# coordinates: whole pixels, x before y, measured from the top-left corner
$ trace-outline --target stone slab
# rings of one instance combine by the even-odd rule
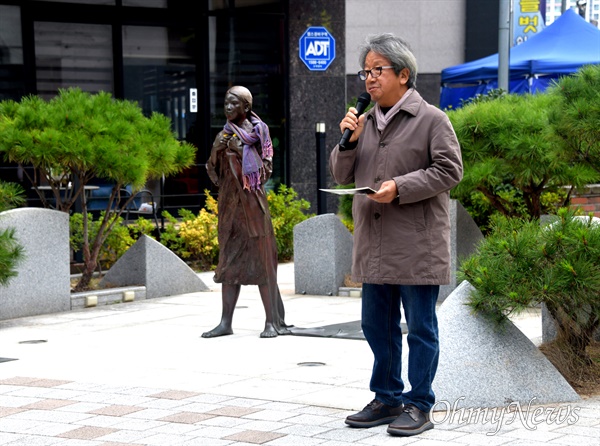
[[[0,213],[0,232],[10,227],[15,228],[15,234],[19,244],[24,247],[25,260],[17,267],[18,275],[5,287],[0,287],[0,320],[67,311],[71,310],[70,291],[70,258],[69,235],[69,217],[67,213],[43,208],[19,208]]]
[[[340,287],[344,284],[345,276],[351,272],[353,240],[352,235],[336,215],[332,214],[323,214],[308,219],[294,226],[294,258],[295,292],[299,294],[320,295],[336,295]]]
[[[433,384],[437,402],[442,401],[458,407],[505,407],[513,401],[525,405],[533,400],[533,404],[547,404],[579,401],[580,397],[544,355],[512,322],[508,321],[500,327],[480,315],[472,313],[470,307],[466,305],[469,294],[473,288],[468,282],[463,281],[439,307],[438,318],[441,350],[438,371]],[[403,353],[405,364],[407,360],[407,348]]]
[[[80,309],[86,307],[86,297],[95,295],[97,298],[97,306],[102,306],[125,302],[124,294],[128,292],[133,294],[133,301],[146,300],[146,289],[143,285],[136,287],[131,287],[113,288],[71,293],[71,303],[72,309]]]
[[[100,287],[129,286],[146,286],[146,299],[196,292],[209,291],[208,287],[194,271],[174,253],[156,240],[144,235],[120,257],[118,261],[113,265],[100,282]]]

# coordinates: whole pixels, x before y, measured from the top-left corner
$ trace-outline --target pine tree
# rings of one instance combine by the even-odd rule
[[[56,97],[49,101],[45,101],[37,96],[24,97],[20,102],[8,101],[0,102],[0,150],[8,160],[24,165],[32,165],[36,175],[30,178],[35,188],[39,185],[38,179],[42,178],[51,186],[57,209],[69,212],[78,198],[83,195],[84,187],[94,178],[106,179],[114,185],[99,229],[94,239],[89,241],[87,208],[84,199],[82,209],[84,224],[83,256],[85,264],[81,279],[75,289],[79,291],[87,288],[97,265],[100,248],[129,201],[121,200],[120,191],[127,186],[131,186],[134,192],[144,186],[147,180],[172,175],[193,164],[196,149],[191,144],[179,141],[174,137],[169,119],[158,112],[146,118],[137,103],[114,99],[109,93],[88,94],[77,88],[61,90]],[[74,186],[65,192],[61,187],[68,180]],[[40,197],[44,201],[44,194],[39,193]]]

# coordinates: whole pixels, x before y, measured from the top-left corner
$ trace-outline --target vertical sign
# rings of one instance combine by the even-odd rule
[[[541,0],[514,0],[513,5],[513,35],[512,42],[513,46],[519,45],[545,28],[545,23],[539,8],[545,5],[545,1]]]
[[[189,103],[190,113],[196,113],[198,104],[197,103],[197,89],[195,88],[190,88],[190,99]]]

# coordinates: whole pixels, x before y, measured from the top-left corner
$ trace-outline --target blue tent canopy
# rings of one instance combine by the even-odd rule
[[[583,65],[600,63],[600,30],[580,17],[574,10],[568,9],[558,19],[538,34],[510,50],[510,71],[509,92],[514,93],[532,93],[545,90],[552,80],[577,71]],[[440,105],[442,109],[460,107],[461,101],[498,87],[498,53],[484,58],[447,68],[442,71],[442,87]]]

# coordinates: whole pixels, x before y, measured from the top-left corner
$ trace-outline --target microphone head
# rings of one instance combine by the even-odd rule
[[[357,102],[364,102],[367,106],[371,101],[371,97],[369,93],[365,92],[364,92],[358,97]]]
[[[357,102],[356,109],[361,113],[365,110],[370,103],[371,101],[371,97],[369,93],[365,92],[364,92],[358,97]]]

